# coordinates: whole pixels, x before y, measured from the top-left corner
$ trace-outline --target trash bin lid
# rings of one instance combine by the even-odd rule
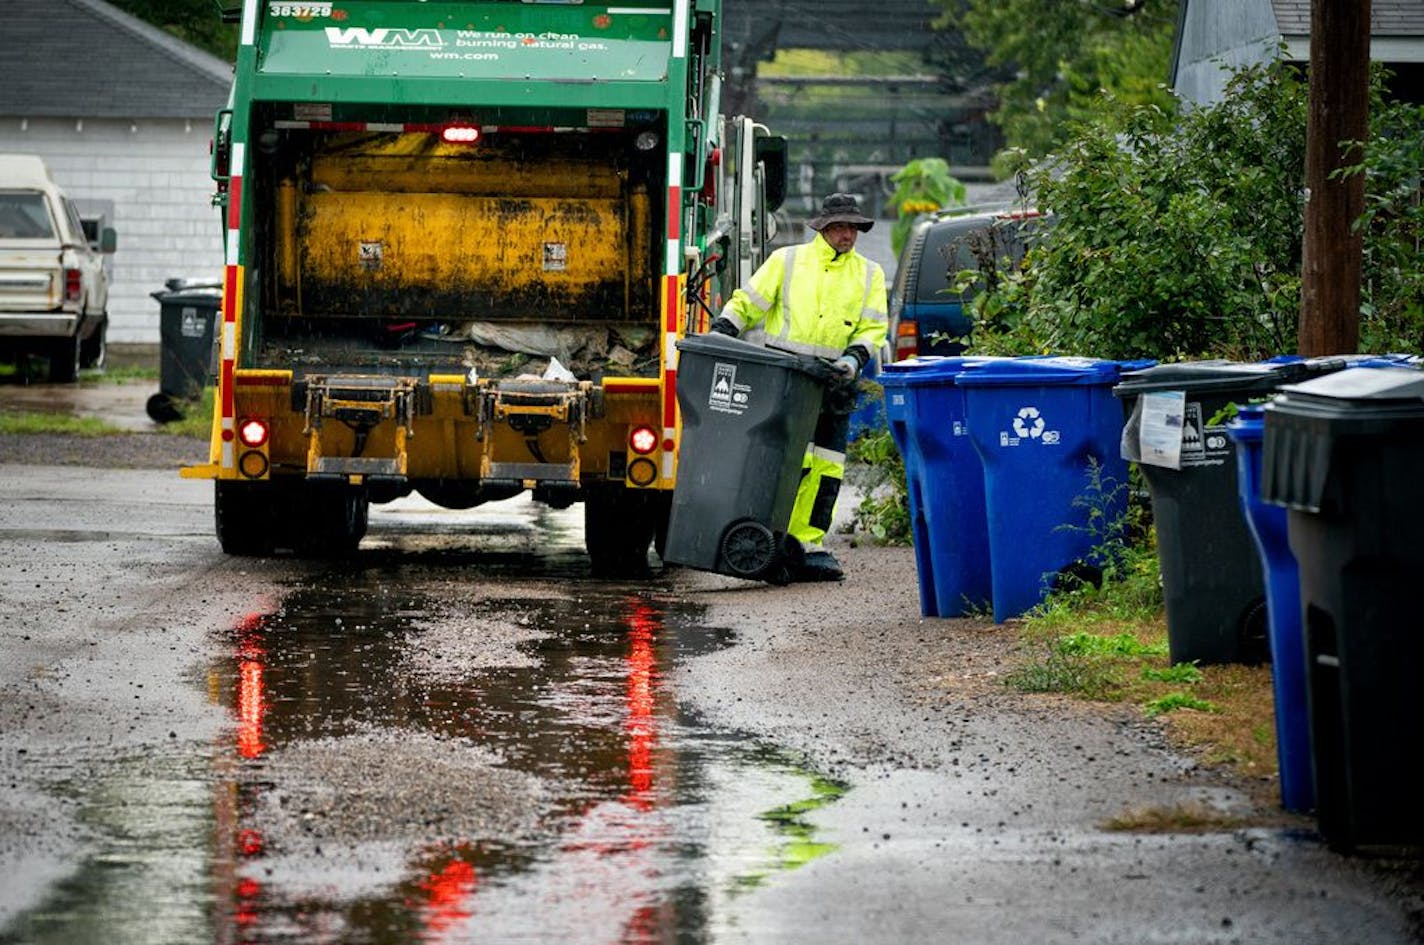
[[[161,304],[178,304],[189,303],[206,306],[215,306],[221,297],[221,284],[198,284],[175,286],[171,284],[175,281],[170,279],[170,287],[164,290],[151,292],[150,295]]]
[[[1401,366],[1397,367],[1353,367],[1300,383],[1284,385],[1266,410],[1289,414],[1327,418],[1338,417],[1354,420],[1424,417],[1424,370]]]
[[[883,365],[880,377],[882,384],[890,386],[944,386],[954,384],[956,379],[965,372],[986,363],[1011,359],[992,356],[925,356]]]
[[[1296,356],[1282,356],[1262,362],[1240,362],[1225,360],[1208,360],[1164,364],[1124,373],[1121,381],[1114,389],[1114,395],[1131,397],[1149,392],[1178,390],[1201,394],[1219,390],[1246,393],[1274,391],[1283,384],[1301,381],[1345,368],[1348,363],[1342,359],[1306,359]]]
[[[1117,382],[1123,370],[1144,368],[1156,362],[1146,360],[1129,362],[1066,356],[1053,357],[1028,357],[990,360],[964,372],[957,382],[963,387],[1012,386],[1107,385]]]
[[[1414,448],[1424,431],[1424,371],[1410,367],[1355,367],[1286,387],[1264,406],[1266,416],[1261,495],[1264,502],[1311,513],[1347,508],[1356,497],[1342,493],[1339,478],[1332,473],[1332,465],[1354,451],[1340,448],[1344,442],[1365,440]]]
[[[703,334],[690,335],[675,342],[679,351],[710,357],[718,357],[745,363],[754,363],[798,370],[820,378],[825,372],[825,367],[816,363],[819,359],[781,351],[719,333],[711,332]]]

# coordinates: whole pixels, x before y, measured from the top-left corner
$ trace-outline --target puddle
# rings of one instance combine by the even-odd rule
[[[142,901],[153,928],[185,929],[175,940],[241,942],[356,942],[537,941],[593,943],[716,942],[733,928],[736,898],[834,848],[818,841],[806,815],[843,792],[770,748],[704,727],[678,709],[675,661],[729,644],[729,634],[701,628],[696,613],[665,594],[590,582],[553,555],[542,578],[510,580],[499,575],[529,565],[517,547],[476,557],[437,548],[428,555],[366,555],[357,564],[291,591],[276,612],[251,614],[225,635],[229,655],[208,674],[209,694],[232,713],[232,730],[203,757],[176,757],[144,771],[153,783],[130,788],[156,807],[131,829],[101,826],[100,852],[15,929],[26,943],[83,940],[75,931],[119,917]],[[101,787],[82,800],[94,821],[139,812]],[[130,941],[171,940],[138,933]]]
[[[158,391],[158,381],[128,380],[83,380],[74,384],[24,383],[17,375],[0,377],[0,412],[34,412],[100,419],[113,426],[132,432],[155,432],[159,426],[148,416],[146,405],[149,398]]]

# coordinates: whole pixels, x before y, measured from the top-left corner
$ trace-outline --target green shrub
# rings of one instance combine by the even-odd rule
[[[1294,351],[1301,296],[1305,142],[1308,90],[1297,70],[1281,62],[1241,71],[1232,78],[1223,101],[1178,115],[1150,106],[1128,106],[1106,97],[1093,119],[1079,122],[1058,154],[1029,172],[1041,208],[1051,209],[1056,223],[1025,259],[1025,268],[975,297],[975,349],[987,353],[1059,353],[1118,359],[1148,357],[1168,361],[1212,356],[1248,360]],[[1377,94],[1371,108],[1371,134],[1352,173],[1366,174],[1367,210],[1361,221],[1365,246],[1361,320],[1362,351],[1417,350],[1424,333],[1424,217],[1419,204],[1424,114],[1419,107],[1385,103]]]

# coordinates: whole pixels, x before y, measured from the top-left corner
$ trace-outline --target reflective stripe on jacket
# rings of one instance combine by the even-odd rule
[[[743,338],[779,349],[834,359],[853,347],[864,349],[865,362],[875,357],[885,342],[887,330],[887,301],[884,268],[853,250],[839,256],[819,233],[811,242],[776,250],[753,275],[746,286],[737,289],[720,314],[735,324]]]

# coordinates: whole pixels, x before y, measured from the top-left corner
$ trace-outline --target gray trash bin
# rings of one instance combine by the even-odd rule
[[[1289,545],[1298,563],[1317,816],[1322,834],[1333,847],[1347,851],[1362,847],[1424,847],[1424,812],[1408,763],[1424,750],[1415,688],[1424,658],[1424,638],[1418,631],[1418,587],[1424,575],[1424,492],[1424,372],[1408,368],[1356,368],[1286,387],[1265,409],[1262,500],[1287,509]]]
[[[161,423],[179,419],[182,414],[182,403],[197,399],[214,378],[214,341],[221,299],[221,286],[213,283],[193,283],[170,278],[164,291],[150,293],[160,304],[160,390],[148,400],[147,409],[151,418]]]
[[[673,498],[663,561],[742,578],[785,582],[786,532],[800,479],[805,450],[815,428],[828,366],[814,358],[788,354],[719,334],[705,334],[679,340],[678,402],[684,419],[677,480]]]

